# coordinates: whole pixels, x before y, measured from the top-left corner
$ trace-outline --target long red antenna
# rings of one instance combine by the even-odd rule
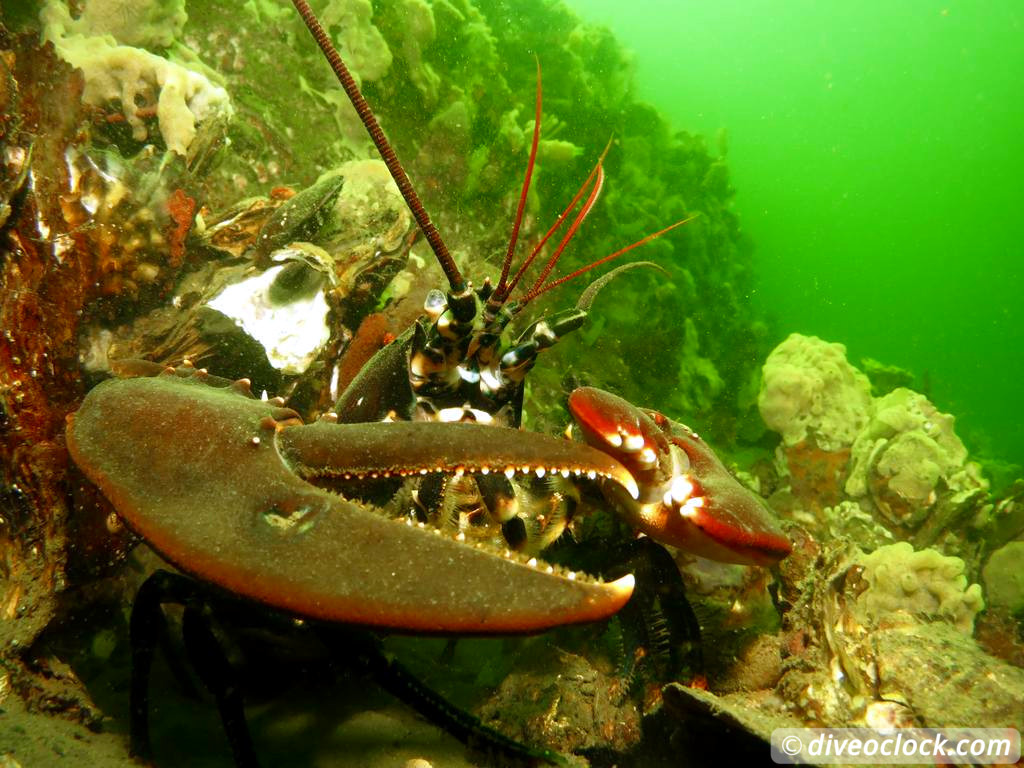
[[[687,223],[695,218],[695,214],[672,224],[656,232],[652,233],[633,243],[619,250],[573,272],[557,279],[546,285],[541,286],[538,281],[518,303],[517,310],[521,308],[541,295],[585,273],[657,238],[680,226]]]
[[[609,141],[594,167],[573,198],[531,252],[529,256],[523,263],[512,280],[499,296],[502,299],[507,299],[533,262],[538,254],[547,242],[559,228],[578,203],[590,186],[595,177],[598,173],[602,163],[611,145]]]
[[[530,153],[524,180],[519,199],[513,228],[503,265],[501,276],[496,288],[496,292],[500,297],[506,289],[506,283],[514,255],[536,159],[539,144],[542,110],[542,93],[541,66],[538,57],[536,63],[537,75],[534,128]]]
[[[322,51],[364,125],[411,211],[420,229],[433,250],[449,282],[453,292],[460,293],[465,290],[465,283],[461,273],[419,198],[399,159],[384,135],[369,105],[361,93],[354,79],[321,25],[305,0],[293,0],[293,4]]]
[[[593,208],[597,201],[604,184],[604,175],[603,166],[599,163],[597,167],[597,175],[590,193],[586,201],[577,214],[574,220],[532,286],[522,300],[529,301],[536,293],[550,274],[567,246]]]

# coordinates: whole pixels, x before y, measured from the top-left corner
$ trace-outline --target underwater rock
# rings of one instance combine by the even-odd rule
[[[664,700],[670,711],[684,721],[698,715],[735,728],[767,743],[776,728],[811,727],[962,727],[965,722],[979,727],[1024,728],[1024,715],[1018,703],[1024,698],[1024,670],[986,655],[975,642],[951,625],[941,623],[880,629],[871,634],[872,651],[862,659],[870,688],[850,699],[851,682],[837,666],[820,668],[793,658],[781,683],[773,689],[735,692],[722,695],[672,684],[663,689]],[[863,645],[849,649],[862,655]]]
[[[94,287],[101,277],[95,228],[83,227],[77,211],[78,169],[74,159],[82,155],[80,128],[82,77],[54,54],[53,46],[40,46],[35,35],[8,36],[0,25],[0,70],[7,107],[1,121],[4,158],[12,175],[0,183],[0,209],[7,218],[0,233],[0,538],[0,657],[13,665],[52,619],[58,609],[58,594],[66,588],[70,544],[66,525],[73,491],[67,478],[67,455],[63,445],[64,417],[77,406],[83,386],[78,361],[78,331],[81,317],[96,296]],[[9,680],[0,672],[0,697]],[[21,184],[30,172],[32,183]]]
[[[884,364],[872,358],[861,358],[860,369],[866,374],[871,383],[872,396],[879,397],[899,388],[911,388],[915,380],[914,373],[897,366]]]
[[[989,608],[1011,614],[1024,614],[1024,547],[1024,541],[1013,541],[997,550],[991,555],[982,572]]]
[[[630,697],[628,681],[601,672],[584,657],[549,647],[548,652],[524,660],[503,682],[495,694],[478,712],[483,722],[522,742],[541,744],[564,754],[595,748],[624,752],[639,742],[642,735],[640,712]]]
[[[879,631],[873,636],[877,649],[879,692],[885,698],[902,697],[907,706],[921,723],[929,727],[960,726],[966,723],[995,727],[1024,728],[1024,711],[1019,704],[1024,698],[1024,670],[996,659],[983,652],[973,640],[950,624],[939,623]]]
[[[93,328],[85,340],[91,351],[83,354],[99,361],[98,370],[107,369],[107,359],[143,358],[165,363],[185,357],[231,375],[252,377],[255,389],[280,390],[283,377],[305,374],[316,359],[333,369],[363,317],[376,306],[393,276],[406,264],[414,222],[382,160],[351,161],[323,175],[319,181],[298,193],[278,189],[271,197],[246,199],[221,214],[206,214],[204,226],[189,242],[190,253],[202,264],[182,276],[168,307],[160,307],[117,329]],[[332,402],[337,394],[317,393],[316,401]]]
[[[886,546],[869,555],[852,545],[836,541],[825,549],[809,551],[805,557],[800,544],[784,565],[784,628],[777,641],[764,637],[751,650],[770,660],[773,647],[782,650],[781,675],[745,678],[737,672],[724,679],[729,686],[714,693],[669,685],[663,691],[665,705],[681,719],[699,715],[742,730],[766,742],[776,727],[945,727],[970,723],[985,727],[1020,727],[1022,713],[1018,704],[1024,691],[1024,671],[986,654],[970,636],[974,618],[983,605],[979,585],[967,585],[964,561],[929,550],[916,551],[906,542]]]
[[[869,552],[894,541],[894,534],[875,519],[870,510],[863,507],[856,501],[846,499],[831,507],[825,507],[822,511],[822,518],[830,538],[835,539],[841,538],[853,541]]]
[[[926,397],[907,389],[900,388],[874,401],[870,419],[853,444],[850,476],[846,483],[846,493],[855,498],[868,496],[884,519],[897,527],[912,530],[921,523],[941,496],[964,494],[966,500],[974,491],[987,489],[987,482],[981,477],[978,465],[967,461],[967,451],[954,431],[954,417],[940,413]]]
[[[801,594],[784,617],[786,658],[783,677],[773,692],[809,725],[836,727],[870,725],[874,727],[962,725],[963,721],[993,727],[1005,725],[1013,690],[1024,684],[1024,670],[1014,669],[986,654],[970,637],[974,618],[983,605],[979,585],[967,585],[964,562],[930,550],[916,551],[906,542],[886,546],[869,555],[852,545],[835,542],[807,569]],[[941,697],[935,696],[936,680],[941,678],[948,704],[955,701],[956,713],[941,705]],[[963,694],[977,686],[991,689],[992,699]]]
[[[835,451],[850,446],[867,421],[871,404],[870,381],[847,362],[845,346],[794,333],[773,350],[765,362],[758,406],[766,425],[782,435],[785,447],[791,447],[812,437],[818,447],[826,451]]]
[[[859,556],[856,561],[863,567],[861,577],[867,586],[853,602],[853,612],[863,624],[876,626],[898,624],[911,620],[919,622],[946,621],[968,635],[972,634],[975,615],[984,607],[981,586],[975,583],[968,586],[964,561],[956,557],[948,557],[931,548],[916,552],[908,542],[898,542]]]
[[[871,403],[869,381],[846,361],[845,346],[794,333],[774,349],[764,364],[757,403],[761,416],[768,428],[781,434],[784,440],[777,450],[776,461],[780,475],[788,479],[788,486],[778,492],[792,497],[792,505],[788,500],[783,506],[795,506],[789,513],[810,515],[804,522],[817,523],[824,508],[837,506],[844,500],[843,485],[846,477],[851,445],[868,417]]]

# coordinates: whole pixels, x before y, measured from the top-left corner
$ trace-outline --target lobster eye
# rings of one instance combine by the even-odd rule
[[[447,308],[447,302],[444,293],[437,289],[431,289],[427,294],[424,303],[424,312],[432,322],[436,322],[441,315]]]

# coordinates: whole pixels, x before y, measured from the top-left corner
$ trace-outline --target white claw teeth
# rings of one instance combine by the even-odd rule
[[[596,479],[597,475],[596,471],[592,470],[591,470],[587,472],[587,478],[591,480],[592,480]]]
[[[545,468],[541,467],[539,467],[535,469],[535,473],[538,478],[542,478],[545,476],[546,472]]]
[[[640,450],[644,447],[645,443],[643,435],[638,433],[633,433],[625,436],[624,445],[625,449],[631,452],[635,452]]]
[[[538,562],[536,557],[532,557],[534,558],[531,558],[527,561],[527,565],[533,568],[537,566]]]
[[[562,468],[560,471],[561,476],[564,478],[568,478],[570,475],[570,470],[566,468]]]
[[[606,442],[615,447],[621,447],[623,442],[621,434],[616,433],[607,435],[605,437]]]
[[[671,501],[665,502],[669,504],[673,503],[682,504],[690,500],[694,490],[694,486],[687,476],[683,475],[678,475],[673,480],[669,491],[666,495],[671,495]]]
[[[515,476],[516,472],[515,468],[510,467],[505,469],[504,473],[507,478],[511,480]]]

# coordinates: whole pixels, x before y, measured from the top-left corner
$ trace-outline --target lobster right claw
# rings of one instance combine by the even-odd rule
[[[658,541],[718,561],[754,565],[773,565],[791,553],[792,545],[769,510],[758,497],[737,482],[706,443],[694,431],[654,411],[643,410],[614,395],[594,388],[586,387],[576,389],[569,397],[569,408],[587,443],[619,460],[630,471],[640,488],[638,498],[613,482],[604,482],[603,489],[608,499],[631,525]]]

